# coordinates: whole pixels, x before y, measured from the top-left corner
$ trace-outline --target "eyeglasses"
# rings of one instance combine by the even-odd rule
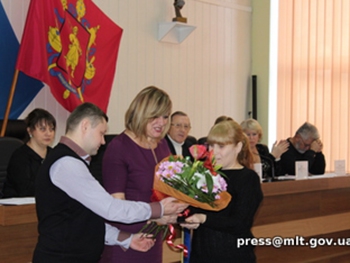
[[[178,124],[180,123],[174,124],[172,123],[171,125],[175,127],[177,129],[182,129],[186,130],[186,131],[191,129],[191,126],[190,125],[182,124]]]

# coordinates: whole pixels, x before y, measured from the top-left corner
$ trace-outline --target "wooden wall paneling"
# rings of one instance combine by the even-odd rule
[[[287,246],[279,248],[275,248],[271,246],[260,246],[256,247],[255,251],[258,257],[258,263],[284,262],[285,263],[303,263],[307,262],[318,263],[349,263],[349,254],[350,252],[348,246],[319,246],[316,248],[312,249],[307,246]],[[315,236],[315,238],[348,238],[350,235],[350,230],[319,236]],[[308,239],[305,240],[307,243]]]
[[[38,235],[37,230],[37,219],[35,209],[35,205],[25,205],[21,206],[0,206],[0,263],[16,263],[21,262],[25,263],[31,261],[34,248],[36,244]]]
[[[257,213],[256,219],[254,223],[255,225],[259,225],[264,224],[267,222],[281,222],[299,219],[305,217],[306,214],[309,217],[314,216],[318,216],[320,211],[320,202],[319,202],[321,193],[317,192],[312,192],[312,194],[304,193],[306,194],[289,195],[285,195],[268,197],[264,197],[262,204]]]
[[[14,206],[4,206],[0,205],[0,226],[17,225],[15,224],[32,223],[37,221],[37,219],[35,209],[32,205]]]
[[[257,237],[272,237],[279,236],[287,238],[292,237],[299,235],[304,237],[317,236],[315,235],[326,234],[335,232],[344,231],[350,229],[350,212],[345,213],[333,214],[331,215],[314,217],[309,217],[305,214],[306,218],[295,220],[292,219],[287,221],[281,222],[273,222],[268,224],[253,226],[253,234]]]
[[[2,226],[0,226],[0,263],[26,263],[31,261],[35,245],[36,245],[38,236],[37,231],[37,223],[30,223],[28,224],[7,226],[6,229]]]
[[[328,214],[345,212],[350,210],[350,190],[349,188],[345,188],[343,189],[335,189],[327,191],[322,193],[321,207],[320,207],[322,215],[323,214]],[[350,222],[350,217],[349,220]]]
[[[348,200],[350,188],[349,181],[350,176],[318,179],[304,181],[306,186],[302,192],[297,187],[300,181],[291,181],[284,184],[277,183],[263,184],[262,188],[265,195],[265,199],[258,211],[252,231],[256,238],[262,238],[278,236],[292,238],[298,235],[305,238],[318,237],[347,237],[349,243],[350,220],[350,209]],[[37,237],[37,223],[32,221],[35,213],[35,205],[14,207],[0,206],[0,222],[7,222],[0,225],[0,259],[6,258],[6,263],[15,262],[30,262]],[[345,255],[350,256],[350,251],[347,246],[343,247],[333,246],[314,249],[308,247],[290,246],[278,249],[268,246],[266,247],[257,247],[256,252],[259,263],[270,262],[337,262],[344,259]],[[178,261],[180,256],[178,252],[173,252],[165,249],[164,258],[169,259],[164,263]],[[279,193],[274,188],[280,188],[284,185]],[[284,260],[279,260],[282,255]],[[288,189],[293,189],[292,193]]]
[[[317,263],[344,262],[346,257],[350,258],[350,252],[349,248],[350,240],[349,236],[350,226],[350,176],[341,176],[341,177],[313,179],[298,181],[292,181],[262,184],[262,188],[264,195],[264,199],[257,213],[252,230],[253,234],[256,238],[272,238],[278,236],[286,238],[292,238],[300,236],[306,239],[313,238],[321,238],[332,237],[337,238],[346,237],[347,246],[339,246],[335,245],[312,248],[308,246],[284,246],[278,249],[271,246],[256,246],[256,253],[259,263],[272,262],[313,262]]]

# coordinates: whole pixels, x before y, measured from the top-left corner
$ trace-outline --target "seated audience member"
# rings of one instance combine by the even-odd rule
[[[222,116],[217,117],[214,123],[214,125],[215,125],[220,122],[227,120],[234,120],[230,117],[225,115],[220,115]],[[206,144],[207,137],[202,137],[198,139],[198,144],[201,144],[202,145]]]
[[[180,111],[175,111],[171,116],[171,125],[167,134],[165,137],[169,146],[170,151],[174,155],[190,156],[193,162],[193,158],[190,153],[189,148],[194,144],[196,144],[196,141],[189,139],[188,135],[191,128],[190,120],[187,114]]]
[[[260,143],[263,133],[262,128],[258,121],[250,118],[242,122],[241,126],[248,138],[250,146],[250,149],[253,155],[253,159],[254,163],[262,163],[262,173],[263,179],[268,181],[274,178],[275,174],[275,169],[278,169],[280,158],[283,153],[287,151],[289,143],[285,140],[279,142],[275,142],[272,149],[271,153],[266,145]]]
[[[310,174],[315,175],[324,174],[326,165],[324,156],[322,152],[323,146],[322,142],[319,138],[319,132],[315,126],[307,122],[305,122],[295,133],[294,137],[286,139],[289,143],[289,148],[285,153],[281,155],[281,161],[279,175],[295,175],[295,161],[308,161],[308,168]]]
[[[40,167],[43,161],[51,149],[50,145],[52,144],[55,136],[56,122],[55,118],[47,111],[43,109],[38,108],[31,111],[25,120],[29,136],[29,140],[15,151],[11,157],[7,169],[7,175],[4,187],[4,198],[13,197],[21,197],[34,196],[35,192],[35,180]]]

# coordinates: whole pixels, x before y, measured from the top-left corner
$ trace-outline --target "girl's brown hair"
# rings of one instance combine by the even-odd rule
[[[248,137],[246,135],[239,124],[233,120],[226,120],[228,121],[223,121],[213,126],[210,131],[207,140],[207,144],[216,144],[223,145],[232,144],[237,145],[240,141],[242,144],[242,148],[240,152],[237,157],[237,161],[242,165],[248,168],[253,169],[253,157],[250,149]]]

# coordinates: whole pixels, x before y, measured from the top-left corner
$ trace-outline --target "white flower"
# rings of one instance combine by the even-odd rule
[[[197,186],[198,189],[206,189],[207,187],[205,175],[201,174],[202,173],[195,172],[193,176],[195,178],[199,178],[199,179],[196,186]]]
[[[218,174],[215,176],[214,176],[209,172],[211,171],[206,171],[206,173],[210,174],[213,180],[213,193],[218,193],[222,191],[225,191],[227,187],[227,184],[224,178]],[[194,177],[199,178],[199,179],[196,186],[197,186],[197,188],[202,190],[203,192],[208,193],[208,187],[207,189],[206,179],[205,175],[197,172],[194,175]]]

